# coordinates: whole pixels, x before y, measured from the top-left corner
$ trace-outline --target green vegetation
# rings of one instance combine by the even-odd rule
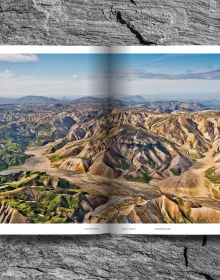
[[[206,169],[205,175],[209,180],[216,184],[220,184],[220,174],[216,174],[216,172],[215,167],[213,167],[209,168],[207,171]]]
[[[145,172],[144,171],[143,176],[142,178],[144,183],[147,183],[152,179],[148,172]]]
[[[198,153],[202,153],[203,151],[203,150],[200,146],[196,146],[195,149]]]
[[[192,222],[199,224],[203,224],[208,223],[207,220],[203,219],[205,218],[200,217],[195,221]]]
[[[21,145],[14,142],[13,141],[11,138],[4,140],[0,140],[1,149],[0,150],[0,170],[3,170],[8,168],[8,166],[18,166],[22,164],[28,156],[27,157],[24,153],[24,150]]]
[[[149,174],[148,170],[141,170],[139,174],[139,176],[135,177],[131,175],[128,174],[124,175],[124,179],[128,180],[129,181],[139,182],[144,183],[148,183],[152,178]]]
[[[3,195],[6,202],[9,206],[16,209],[21,213],[28,218],[29,222],[34,223],[55,223],[78,222],[82,220],[82,210],[79,212],[81,204],[85,201],[85,195],[79,190],[73,191],[69,182],[63,179],[59,179],[56,183],[55,189],[52,179],[44,173],[32,172],[21,172],[18,174],[14,174],[3,177],[0,178],[0,196]]]
[[[59,122],[56,122],[56,116],[53,111],[49,112],[23,112],[23,108],[17,108],[16,107],[17,111],[13,112],[8,111],[7,113],[0,113],[0,170],[4,170],[11,166],[17,166],[22,165],[27,158],[27,155],[25,155],[25,151],[29,146],[44,145],[50,142],[52,142],[62,137],[65,137],[64,133],[68,131],[65,130],[66,126],[71,125],[71,123],[67,124],[65,123],[65,119],[59,119]],[[56,145],[61,145],[66,142],[62,141]],[[59,126],[62,127],[62,131],[58,129]]]
[[[51,159],[51,162],[55,162],[59,160],[61,158],[59,153],[56,153],[49,157],[50,161]]]
[[[53,126],[49,127],[44,127],[42,124],[42,129],[39,130],[36,136],[36,137],[33,142],[34,145],[43,145],[47,143],[55,140],[55,138],[54,136],[56,132],[56,127]]]
[[[176,197],[176,201],[179,205],[184,206],[184,199],[183,199],[180,197]]]
[[[198,153],[196,152],[192,152],[191,154],[190,152],[190,157],[195,160],[199,159]]]
[[[204,152],[202,148],[200,146],[196,146],[193,151],[193,152],[190,153],[190,155],[191,159],[196,160],[201,158],[201,153],[203,153]]]
[[[50,177],[46,175],[43,175],[39,176],[39,174],[35,172],[31,172],[25,173],[27,172],[21,172],[19,176],[13,176],[9,175],[1,178],[2,179],[4,178],[5,183],[1,183],[0,186],[0,195],[3,194],[4,196],[4,192],[7,191],[15,190],[19,188],[23,188],[28,187],[42,185],[45,187],[47,187],[50,181]]]
[[[4,161],[1,159],[0,160],[0,170],[3,170],[8,168],[8,164]]]
[[[116,163],[115,167],[117,167],[121,169],[126,171],[127,170],[129,169],[129,162],[124,161],[126,160],[121,160],[121,162],[117,165]]]
[[[59,139],[55,142],[56,143],[51,144],[49,149],[50,153],[53,153],[57,150],[61,148],[66,144],[67,144],[67,139],[63,138]]]
[[[220,188],[219,186],[219,190],[217,190],[214,188],[212,188],[212,192],[215,198],[220,200]]]
[[[150,127],[152,127],[156,128],[161,126],[164,125],[173,123],[175,120],[175,116],[170,116],[169,114],[169,117],[166,115],[163,116],[163,115],[159,117],[156,117],[156,116],[152,118],[149,122]]]

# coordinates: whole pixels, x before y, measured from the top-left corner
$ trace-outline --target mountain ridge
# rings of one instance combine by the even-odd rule
[[[0,105],[26,105],[31,104],[42,105],[58,105],[63,106],[71,104],[74,105],[95,105],[93,104],[102,105],[109,105],[118,107],[132,107],[130,106],[142,107],[154,111],[171,112],[176,110],[197,111],[212,109],[220,110],[220,102],[215,102],[214,104],[209,101],[200,102],[198,101],[184,101],[172,100],[168,101],[164,100],[148,100],[140,95],[136,95],[129,97],[125,100],[122,98],[98,97],[87,96],[74,99],[59,99],[43,96],[36,96],[28,95],[23,97],[15,98],[10,98],[0,97]]]
[[[80,223],[84,222],[155,223],[159,222],[168,223],[218,223],[220,218],[220,211],[218,202],[220,198],[219,188],[220,182],[220,111],[204,110],[192,112],[185,110],[174,110],[170,112],[162,112],[158,110],[150,110],[143,107],[114,105],[98,103],[90,104],[73,104],[69,103],[58,109],[54,106],[18,105],[14,106],[10,112],[1,113],[0,129],[1,134],[0,153],[1,157],[0,188],[0,199],[5,202],[3,209],[3,219],[7,213],[6,209],[15,209],[30,222],[60,222],[64,223],[73,222]],[[16,220],[6,220],[11,223]],[[11,167],[20,164],[15,168]]]

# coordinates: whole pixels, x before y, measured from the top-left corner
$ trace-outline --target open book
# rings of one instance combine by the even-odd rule
[[[0,234],[100,234],[104,233],[155,234],[216,234],[220,232],[220,49],[216,47],[123,47],[119,48],[79,47],[18,47],[1,47],[0,52]]]

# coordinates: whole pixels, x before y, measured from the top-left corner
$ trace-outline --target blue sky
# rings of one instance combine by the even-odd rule
[[[76,98],[81,96],[94,95],[103,95],[107,94],[107,84],[104,79],[108,71],[109,63],[108,54],[57,54],[21,55],[17,54],[11,55],[0,54],[0,96],[14,97],[28,95],[44,95],[54,97],[69,97]]]
[[[120,54],[114,56],[113,63],[114,68],[117,68],[117,70],[124,70],[132,68],[133,69],[142,69],[147,72],[164,73],[174,74],[178,74],[190,71],[195,72],[204,72],[209,71],[215,69],[220,69],[220,54],[196,54],[198,55],[192,54]]]
[[[178,54],[72,54],[41,54],[37,55],[25,54],[0,54],[0,96],[9,97],[15,97],[27,95],[44,95],[54,97],[68,97],[75,98],[88,95],[95,96],[104,96],[108,94],[109,88],[108,80],[109,66],[111,65],[111,77],[112,81],[111,90],[112,95],[124,97],[139,94],[146,98],[165,99],[193,99],[215,98],[220,99],[220,54],[200,54],[196,55]],[[109,62],[111,56],[111,64]]]
[[[96,75],[101,73],[107,70],[106,66],[108,63],[108,55],[102,54],[96,55],[98,54],[52,54],[48,55],[40,54],[37,57],[37,61],[30,61],[29,63],[2,61],[0,63],[0,73],[6,69],[10,70],[14,72],[19,76],[33,75],[39,78],[57,78],[66,79],[71,78],[74,74],[81,76],[92,75]]]
[[[122,95],[125,99],[127,95],[141,95],[147,99],[156,100],[189,100],[220,99],[220,54],[160,54],[120,54],[113,56],[112,60],[113,82],[112,91],[115,96]]]

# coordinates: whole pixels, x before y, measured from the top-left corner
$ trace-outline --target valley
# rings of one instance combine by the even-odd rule
[[[48,100],[46,104],[12,104],[0,109],[0,167],[0,222],[5,223],[191,223],[220,223],[220,111],[207,109],[202,105],[188,103],[160,102],[139,104],[140,100],[137,98],[129,103],[116,100],[110,102],[102,99],[86,99],[65,103],[59,103],[55,100]]]

